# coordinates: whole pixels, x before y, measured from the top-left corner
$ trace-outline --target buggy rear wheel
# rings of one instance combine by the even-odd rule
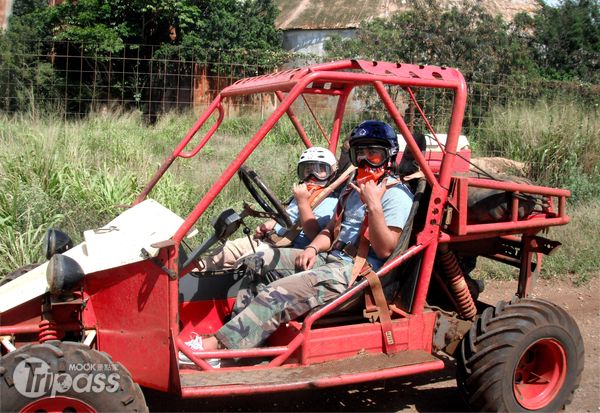
[[[576,323],[565,310],[549,302],[535,299],[520,299],[515,297],[511,302],[501,302],[494,308],[487,308],[473,325],[470,331],[463,339],[458,357],[457,380],[459,388],[471,408],[478,411],[558,411],[571,401],[573,394],[580,381],[584,363],[584,350],[582,337]]]

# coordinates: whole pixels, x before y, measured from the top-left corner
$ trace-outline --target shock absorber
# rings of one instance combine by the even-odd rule
[[[42,307],[42,319],[39,324],[39,330],[38,339],[40,343],[52,340],[57,340],[58,338],[57,326],[52,316],[51,311],[51,307],[49,302],[49,298],[46,298]]]
[[[41,344],[47,341],[54,340],[58,340],[58,333],[56,329],[57,327],[55,322],[47,319],[40,320],[39,327],[40,331],[39,334],[38,339]]]
[[[445,278],[445,281],[458,307],[457,309],[460,315],[467,319],[472,319],[477,313],[476,307],[455,254],[449,250],[447,244],[440,244],[438,248],[441,267],[442,272]]]

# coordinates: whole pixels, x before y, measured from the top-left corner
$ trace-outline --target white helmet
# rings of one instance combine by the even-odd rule
[[[337,165],[337,160],[334,154],[326,148],[318,147],[312,147],[307,149],[302,153],[298,162],[298,178],[303,181],[307,179],[311,176],[320,181],[326,181],[332,176],[336,169]]]

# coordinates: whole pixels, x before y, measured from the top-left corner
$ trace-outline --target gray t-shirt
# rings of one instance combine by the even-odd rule
[[[331,195],[322,201],[314,208],[313,212],[321,230],[328,224],[335,212],[338,199],[335,195]],[[311,241],[302,230],[299,235],[294,240],[292,244],[292,248],[304,249]],[[286,209],[293,224],[299,220],[299,212],[297,203],[295,199],[293,199]],[[280,236],[284,236],[287,231],[278,224],[276,224],[274,228],[275,233]]]
[[[394,227],[402,229],[406,223],[413,201],[413,195],[407,187],[403,183],[399,182],[397,184],[387,189],[382,198],[382,204],[385,222],[388,227]],[[353,190],[348,196],[346,201],[338,240],[343,243],[356,245],[358,241],[358,235],[364,219],[366,206],[363,204],[358,193]],[[371,247],[367,259],[375,271],[384,263],[385,259],[379,259]],[[330,253],[346,261],[351,261],[351,258],[340,251],[334,250]]]

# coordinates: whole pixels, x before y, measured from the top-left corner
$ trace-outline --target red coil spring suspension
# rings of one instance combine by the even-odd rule
[[[460,315],[467,319],[472,319],[477,313],[476,307],[455,254],[444,244],[440,244],[439,249],[439,257],[443,273],[447,284],[451,292],[458,307],[457,309]]]
[[[52,316],[52,311],[50,303],[50,300],[47,296],[42,305],[42,319],[39,324],[39,330],[38,339],[40,343],[52,340],[57,340],[58,338],[57,325],[54,320]]]
[[[57,340],[58,338],[57,325],[53,320],[45,319],[39,322],[39,328],[40,331],[38,337],[39,343],[43,343],[50,340]]]

